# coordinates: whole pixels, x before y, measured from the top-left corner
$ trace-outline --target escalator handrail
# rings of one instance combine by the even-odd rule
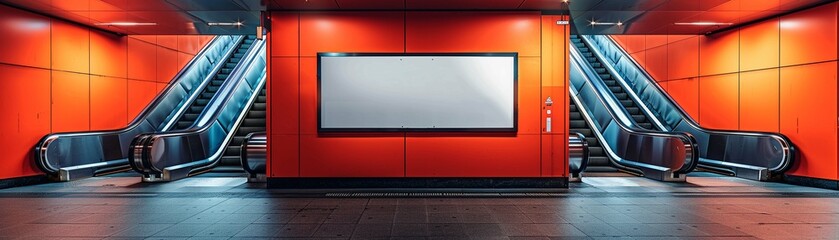
[[[224,55],[221,59],[223,59],[217,64],[216,64],[209,75],[205,77],[204,81],[198,86],[196,88],[195,94],[192,94],[187,100],[184,105],[185,107],[179,109],[175,114],[171,116],[170,121],[161,129],[161,133],[169,130],[176,125],[179,119],[186,113],[189,108],[200,96],[203,91],[212,81],[219,72],[224,66],[230,57],[232,57],[236,50],[236,47],[231,47]],[[233,46],[239,46],[245,39],[244,35],[240,35],[235,38]]]
[[[644,71],[640,64],[625,51],[611,36],[605,36],[617,50],[621,53],[623,57],[635,66],[634,70],[643,75],[646,81],[651,85],[655,87],[659,94],[663,96],[668,101],[670,106],[675,108],[685,123],[697,130],[711,134],[726,135],[743,136],[766,137],[771,138],[779,142],[784,154],[784,159],[780,165],[768,170],[774,172],[783,172],[790,168],[794,159],[796,150],[789,138],[782,134],[777,133],[754,131],[736,131],[713,129],[706,128],[697,123],[693,118],[686,114],[686,111],[668,94],[664,94],[665,92],[655,79],[646,71]]]
[[[224,110],[224,108],[227,104],[240,84],[245,84],[246,82],[244,78],[245,74],[250,71],[254,61],[259,57],[258,54],[263,52],[265,48],[264,40],[255,40],[251,47],[239,63],[233,70],[214,97],[209,102],[207,106],[192,126],[186,129],[166,132],[162,133],[144,134],[138,137],[137,145],[132,144],[133,153],[132,160],[135,164],[140,163],[139,167],[143,168],[143,172],[148,171],[159,173],[163,171],[152,164],[150,151],[155,142],[163,138],[183,137],[190,135],[197,135],[208,131],[213,123]],[[257,83],[258,88],[254,88],[252,95],[247,102],[252,103],[265,83],[266,76],[263,74]],[[224,150],[223,148],[219,148],[219,150],[207,159],[214,164]],[[227,135],[222,145],[226,145],[230,140],[234,131],[228,130]],[[233,128],[239,125],[242,117],[248,113],[240,113]],[[247,111],[248,107],[244,107],[242,111]],[[202,160],[190,161],[193,162],[198,162]]]
[[[685,145],[685,155],[684,164],[677,169],[674,169],[674,173],[684,174],[693,170],[698,163],[699,154],[696,153],[697,148],[696,141],[690,133],[677,133],[663,132],[632,128],[626,125],[621,121],[613,121],[621,130],[630,134],[639,135],[643,135],[678,139]],[[602,89],[597,89],[598,85],[592,83],[591,79],[595,74],[589,70],[578,66],[584,62],[581,55],[573,45],[570,47],[571,59],[577,63],[578,70],[582,71],[585,82],[584,87],[590,87],[596,95],[596,99],[604,106],[606,106],[606,112],[610,115],[613,120],[620,119],[616,110],[623,108],[612,101],[604,100],[602,93]],[[587,112],[583,109],[585,105],[577,97],[578,91],[572,86],[570,90],[575,101],[581,109],[581,112],[589,123],[592,128],[596,128],[597,125],[593,123]],[[612,151],[611,147],[604,147],[604,150],[610,155],[611,159],[621,161],[625,160],[631,162],[631,165],[648,165],[646,164],[624,159]],[[593,131],[594,134],[598,135],[598,140],[603,139],[599,131]],[[601,141],[602,146],[610,146],[609,144]],[[619,114],[626,114],[622,110]]]
[[[266,163],[267,151],[267,136],[266,132],[254,132],[247,135],[244,141],[242,142],[240,150],[240,160],[244,170],[252,175],[265,174],[265,172],[256,172],[256,169],[250,167],[250,163],[258,160],[262,162],[264,168]],[[250,151],[261,151],[261,158],[257,159]]]
[[[206,55],[207,51],[226,36],[216,36],[206,44],[202,48],[184,67],[179,70],[167,86],[147,105],[140,112],[132,121],[122,128],[107,130],[52,133],[45,136],[36,144],[34,151],[34,156],[36,164],[42,171],[49,173],[57,172],[59,169],[50,165],[47,152],[51,143],[60,138],[67,137],[76,137],[97,136],[109,134],[120,134],[128,132],[138,127],[153,110],[163,101],[163,97],[168,95],[183,76],[187,72],[192,69],[193,65],[200,59]],[[196,90],[194,95],[200,94]],[[185,104],[182,108],[186,108]]]
[[[587,37],[583,35],[577,35],[584,43],[589,46],[590,51],[594,54],[596,58],[604,62],[603,67],[607,69],[607,70],[625,90],[626,94],[636,103],[643,103],[636,93],[630,89],[623,77],[617,72],[611,64],[605,64],[608,60],[598,48],[594,47]],[[648,108],[646,104],[637,104],[647,118],[651,120],[654,125],[658,127],[658,129],[666,131],[668,130],[656,115]]]
[[[588,144],[585,137],[582,133],[578,132],[571,132],[569,135],[569,172],[573,175],[579,174],[584,171],[587,167],[589,159],[589,155]],[[572,160],[575,156],[576,157],[580,158],[575,170]],[[575,138],[579,142],[579,146],[576,146],[570,141]],[[580,157],[574,155],[575,152],[579,152]],[[580,150],[574,150],[578,148]]]

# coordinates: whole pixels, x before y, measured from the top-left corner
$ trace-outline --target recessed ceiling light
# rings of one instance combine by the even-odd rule
[[[208,22],[207,24],[210,26],[242,26],[243,24],[243,22]]]
[[[678,23],[674,23],[674,25],[681,25],[700,26],[724,26],[733,25],[733,23],[729,23],[711,22],[676,22]]]
[[[153,26],[157,25],[157,23],[143,22],[110,22],[106,23],[94,23],[94,25],[101,26]]]
[[[623,23],[619,21],[617,22],[602,22],[590,21],[590,25],[595,26],[622,26],[623,24]]]

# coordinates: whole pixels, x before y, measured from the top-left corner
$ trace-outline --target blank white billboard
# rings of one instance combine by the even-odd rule
[[[430,55],[389,55],[320,53],[318,57],[319,97],[319,131],[516,131],[516,95],[517,53]]]

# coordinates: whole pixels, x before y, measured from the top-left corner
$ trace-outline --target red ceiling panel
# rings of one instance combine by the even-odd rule
[[[519,7],[519,9],[524,10],[568,10],[568,4],[562,1],[554,0],[525,0]]]
[[[336,0],[337,4],[340,9],[355,10],[373,9],[378,10],[388,10],[405,9],[405,1],[393,0]]]
[[[273,0],[276,6],[281,10],[324,10],[337,9],[338,5],[335,0]]]
[[[464,9],[472,10],[475,9],[503,9],[507,10],[516,9],[525,1],[522,0],[406,0],[406,7],[409,9],[428,9],[441,10]]]

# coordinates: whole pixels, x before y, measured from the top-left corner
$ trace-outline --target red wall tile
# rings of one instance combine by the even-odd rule
[[[777,17],[769,20],[741,28],[740,35],[740,71],[744,71],[767,68],[778,67],[779,61],[779,53],[777,49],[779,48],[779,23]]]
[[[128,120],[127,107],[127,93],[128,89],[126,79],[122,78],[118,78],[97,76],[90,76],[90,126],[91,130],[117,129],[126,126]]]
[[[129,79],[152,81],[156,81],[157,61],[156,46],[150,43],[133,38],[128,38],[127,43],[127,75]]]
[[[409,134],[406,144],[407,177],[475,177],[486,176],[509,177],[540,177],[540,138],[538,134],[519,135],[514,137],[489,137],[485,136],[465,137],[424,137],[420,134]]]
[[[781,99],[780,116],[781,132],[791,139],[796,146],[800,157],[788,174],[794,175],[836,180],[839,179],[837,156],[837,63],[832,62],[780,68]]]
[[[779,132],[779,69],[769,69],[767,70],[753,71],[740,73],[740,130],[746,130],[772,132]]]
[[[519,56],[540,56],[540,14],[536,12],[517,12],[513,13],[505,12],[407,12],[406,46],[407,52],[518,52]]]
[[[91,74],[122,78],[126,78],[126,60],[127,52],[126,43],[126,38],[112,34],[91,30],[90,39],[90,72]]]
[[[652,77],[657,81],[664,81],[668,80],[668,59],[667,46],[661,46],[646,50],[646,66],[647,70]]]
[[[699,74],[703,76],[720,74],[737,72],[739,69],[739,33],[736,31],[728,31],[728,32],[712,35],[700,36],[700,47]]]
[[[50,132],[50,70],[5,65],[0,64],[0,92],[0,112],[5,117],[0,117],[0,144],[4,145],[3,160],[0,169],[0,178],[9,178],[33,175],[38,173],[31,161],[32,157],[32,147],[46,134]]]
[[[51,25],[49,17],[43,16],[9,7],[4,5],[0,5],[0,35],[4,36],[0,38],[0,62],[28,66],[44,68],[50,68],[50,63]]]
[[[699,64],[699,38],[694,36],[689,38],[679,38],[680,40],[673,42],[667,46],[667,61],[668,65],[667,73],[668,79],[678,79],[698,76]]]
[[[72,71],[79,73],[89,73],[90,69],[89,63],[90,51],[90,45],[89,30],[72,24],[61,21],[53,21],[52,26],[51,42],[52,46],[52,68],[58,70]]]
[[[367,137],[320,137],[308,134],[300,135],[300,177],[403,177],[405,169],[404,163],[405,143],[401,133],[383,136]]]
[[[129,122],[135,118],[147,105],[155,96],[157,94],[156,83],[154,82],[131,80],[130,79],[127,81],[128,91],[128,102],[127,100],[128,106],[128,120]]]
[[[89,111],[90,104],[89,99],[90,94],[89,81],[89,75],[59,71],[52,71],[52,131],[56,132],[79,131],[83,131],[90,130]]]
[[[180,70],[178,60],[178,53],[174,50],[162,47],[157,47],[156,53],[156,78],[157,82],[164,83],[169,83],[176,74]]]
[[[738,74],[724,74],[726,75],[705,76],[700,78],[699,83],[699,123],[704,127],[714,129],[737,130],[739,127],[739,78]]]
[[[782,66],[824,61],[837,59],[837,7],[838,3],[833,3],[822,6],[780,17],[780,58]]]
[[[687,113],[691,117],[696,121],[700,121],[699,108],[699,79],[695,78],[691,78],[689,79],[673,80],[660,85],[666,88],[668,93]]]
[[[316,56],[318,52],[404,52],[404,13],[400,12],[331,12],[321,13],[300,13],[300,38],[304,40],[300,41],[301,56]]]
[[[274,12],[272,15],[272,33],[270,33],[271,37],[271,52],[272,56],[296,56],[300,54],[300,44],[299,46],[300,34],[299,28],[300,26],[300,13],[292,13]]]

